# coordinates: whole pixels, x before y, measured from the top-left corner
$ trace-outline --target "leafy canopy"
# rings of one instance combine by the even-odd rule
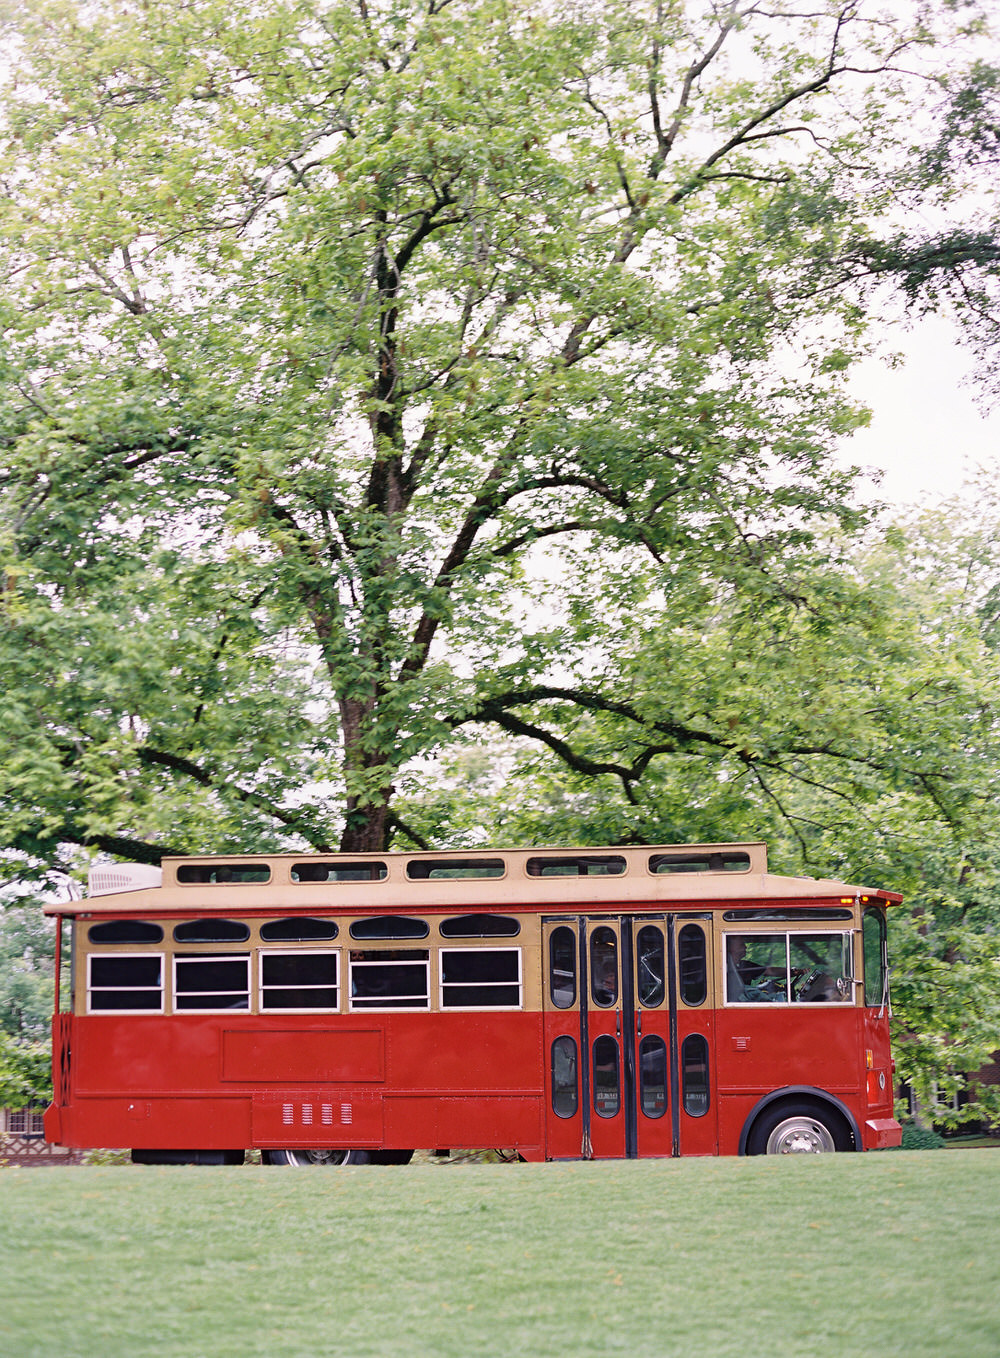
[[[678,691],[660,685],[654,626],[691,594],[739,594],[747,613],[815,554],[814,532],[855,531],[862,519],[830,450],[863,419],[843,388],[885,279],[907,280],[915,296],[990,284],[996,257],[988,231],[949,234],[949,248],[898,231],[907,202],[947,202],[992,151],[982,115],[990,78],[962,54],[979,40],[975,7],[733,1],[717,4],[606,0],[548,10],[517,0],[198,0],[181,6],[126,0],[28,0],[2,10],[12,58],[2,105],[0,263],[6,283],[0,397],[3,698],[0,836],[18,854],[43,864],[69,845],[155,861],[164,850],[292,843],[380,848],[398,827],[392,801],[402,775],[473,718],[509,727],[537,687],[559,685],[582,721],[592,633],[604,614],[653,645],[629,682],[670,721]],[[711,722],[724,727],[736,700],[712,694]]]

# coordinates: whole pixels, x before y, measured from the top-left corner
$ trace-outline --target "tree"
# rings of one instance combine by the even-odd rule
[[[4,901],[0,914],[0,1108],[20,1109],[46,1101],[51,1095],[51,1054],[48,1033],[54,992],[53,927],[42,915],[33,901]]]
[[[3,395],[4,577],[3,841],[38,864],[67,844],[154,861],[166,850],[293,842],[361,851],[383,848],[394,827],[393,796],[403,771],[474,719],[513,729],[521,694],[555,687],[579,721],[603,719],[586,690],[594,615],[670,617],[675,598],[728,586],[765,601],[814,556],[814,533],[856,529],[863,517],[828,453],[864,417],[844,396],[844,375],[865,341],[870,292],[889,277],[912,282],[915,296],[959,278],[987,289],[997,264],[990,233],[921,242],[898,235],[899,206],[962,189],[979,149],[941,82],[963,32],[956,17],[906,4],[898,21],[853,2],[678,4],[608,0],[553,16],[519,0],[195,0],[184,6],[31,0],[6,18],[14,55],[6,94],[0,244],[7,283]],[[550,625],[524,625],[540,606]]]
[[[54,932],[51,922],[43,917],[31,900],[26,903],[5,903],[0,915],[0,1031],[21,1042],[36,1042],[47,1037],[53,1004],[54,984]]]
[[[785,870],[860,871],[881,882],[912,878],[935,852],[957,855],[957,867],[976,849],[979,875],[997,846],[994,816],[999,755],[997,713],[1000,700],[992,634],[997,562],[992,505],[978,488],[982,523],[971,525],[965,504],[823,547],[813,570],[776,582],[769,596],[692,578],[686,593],[676,587],[669,611],[653,613],[623,641],[622,616],[612,613],[591,626],[591,681],[573,688],[534,684],[513,690],[508,673],[495,676],[503,698],[488,698],[460,724],[467,737],[453,758],[453,775],[437,788],[415,783],[403,793],[401,813],[416,826],[427,820],[444,839],[517,840],[542,824],[544,837],[581,842],[661,842],[737,838],[767,838]],[[488,723],[506,728],[509,739],[492,761],[478,734]],[[503,784],[519,788],[507,806],[495,791]]]
[[[51,1099],[52,1083],[50,1042],[19,1041],[0,1030],[0,1108],[18,1110],[42,1104]]]

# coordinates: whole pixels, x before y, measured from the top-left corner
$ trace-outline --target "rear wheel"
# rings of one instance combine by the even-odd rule
[[[301,1167],[317,1166],[332,1167],[365,1164],[370,1162],[370,1152],[352,1149],[280,1149],[261,1152],[265,1164]]]
[[[747,1154],[810,1154],[854,1150],[853,1136],[843,1117],[834,1109],[822,1104],[803,1101],[781,1103],[764,1111],[753,1127],[747,1142]]]

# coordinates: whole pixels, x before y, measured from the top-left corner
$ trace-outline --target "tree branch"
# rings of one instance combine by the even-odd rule
[[[148,746],[138,746],[136,752],[138,759],[148,766],[166,768],[185,775],[203,787],[213,790],[223,789],[241,801],[263,811],[281,824],[302,834],[317,852],[329,853],[334,851],[298,811],[286,811],[258,793],[241,787],[227,778],[221,779],[186,757],[180,756]]]

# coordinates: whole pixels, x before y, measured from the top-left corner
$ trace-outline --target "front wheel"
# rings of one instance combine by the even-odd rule
[[[832,1108],[809,1102],[781,1103],[764,1112],[754,1125],[747,1142],[747,1154],[811,1154],[853,1150],[853,1137],[843,1118]]]
[[[352,1149],[279,1149],[262,1151],[262,1159],[265,1164],[301,1167],[317,1166],[334,1167],[365,1164],[370,1162],[370,1152]]]

